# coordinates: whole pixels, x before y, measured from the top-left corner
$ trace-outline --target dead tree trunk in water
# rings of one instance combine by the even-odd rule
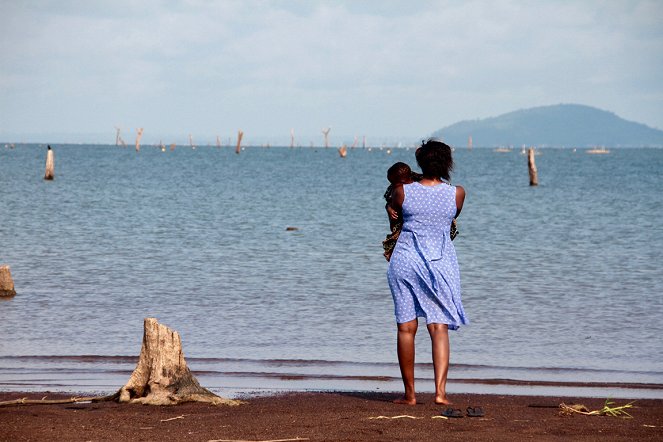
[[[136,152],[139,152],[140,150],[140,142],[143,132],[143,128],[139,128],[135,131],[137,131],[137,134],[135,144],[135,148]]]
[[[534,148],[530,147],[528,150],[528,165],[530,182],[530,186],[538,186],[538,173],[535,162],[535,155]]]
[[[238,133],[236,149],[236,154],[239,154],[241,150],[241,142],[244,134],[243,131],[239,130]]]
[[[54,178],[54,154],[49,144],[47,154],[45,173],[44,179],[47,180],[53,180]]]
[[[16,295],[16,293],[11,275],[10,268],[8,265],[2,265],[0,268],[0,297],[11,297]]]
[[[144,323],[144,333],[142,347],[138,363],[129,380],[115,395],[120,403],[138,403],[152,405],[173,405],[185,402],[205,402],[217,405],[237,405],[242,402],[222,398],[209,391],[201,386],[188,368],[184,358],[179,334],[166,326],[158,323],[155,318],[145,318]]]
[[[324,128],[323,127],[322,132],[324,136],[324,140],[325,148],[328,148],[329,146],[329,133],[331,129],[332,128]]]

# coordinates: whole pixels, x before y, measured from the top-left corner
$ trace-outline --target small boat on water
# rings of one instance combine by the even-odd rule
[[[503,153],[507,153],[512,151],[512,149],[510,148],[504,147],[501,147],[493,149],[494,152]]]
[[[610,150],[606,149],[606,148],[602,146],[600,147],[596,147],[592,149],[587,150],[586,153],[591,154],[606,154],[610,153]]]
[[[542,152],[538,149],[533,147],[531,148],[534,148],[534,155],[538,155],[536,156],[542,155]],[[520,152],[521,155],[526,155],[528,154],[527,149],[523,147]]]

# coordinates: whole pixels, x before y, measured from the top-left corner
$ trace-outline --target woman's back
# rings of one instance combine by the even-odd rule
[[[456,196],[455,187],[444,183],[433,186],[426,186],[416,182],[404,186],[405,197],[402,205],[403,223],[403,229],[414,231],[426,230],[428,229],[445,231],[448,232],[451,223],[456,213]]]
[[[404,186],[405,195],[402,207],[403,219],[403,227],[400,241],[404,249],[418,253],[428,261],[440,260],[443,255],[450,253],[455,254],[449,233],[451,223],[456,213],[455,187],[444,183],[433,186],[426,186],[417,182]]]

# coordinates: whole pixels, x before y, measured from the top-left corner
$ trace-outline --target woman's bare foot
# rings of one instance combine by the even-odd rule
[[[412,406],[416,405],[416,398],[409,399],[405,397],[403,397],[393,401],[394,404],[406,405],[410,405]]]
[[[452,403],[445,394],[444,396],[436,396],[435,399],[435,404],[442,405],[451,405]]]

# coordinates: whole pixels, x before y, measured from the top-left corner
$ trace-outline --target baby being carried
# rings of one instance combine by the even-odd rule
[[[387,178],[390,183],[384,195],[386,202],[386,209],[388,213],[391,233],[387,235],[385,240],[382,242],[384,251],[383,256],[389,261],[395,247],[402,228],[403,221],[401,213],[397,213],[390,205],[393,192],[395,187],[421,180],[423,176],[420,174],[412,171],[408,164],[401,162],[397,162],[390,167],[387,172]],[[454,219],[451,225],[450,234],[452,241],[458,233],[456,227],[456,220]]]

